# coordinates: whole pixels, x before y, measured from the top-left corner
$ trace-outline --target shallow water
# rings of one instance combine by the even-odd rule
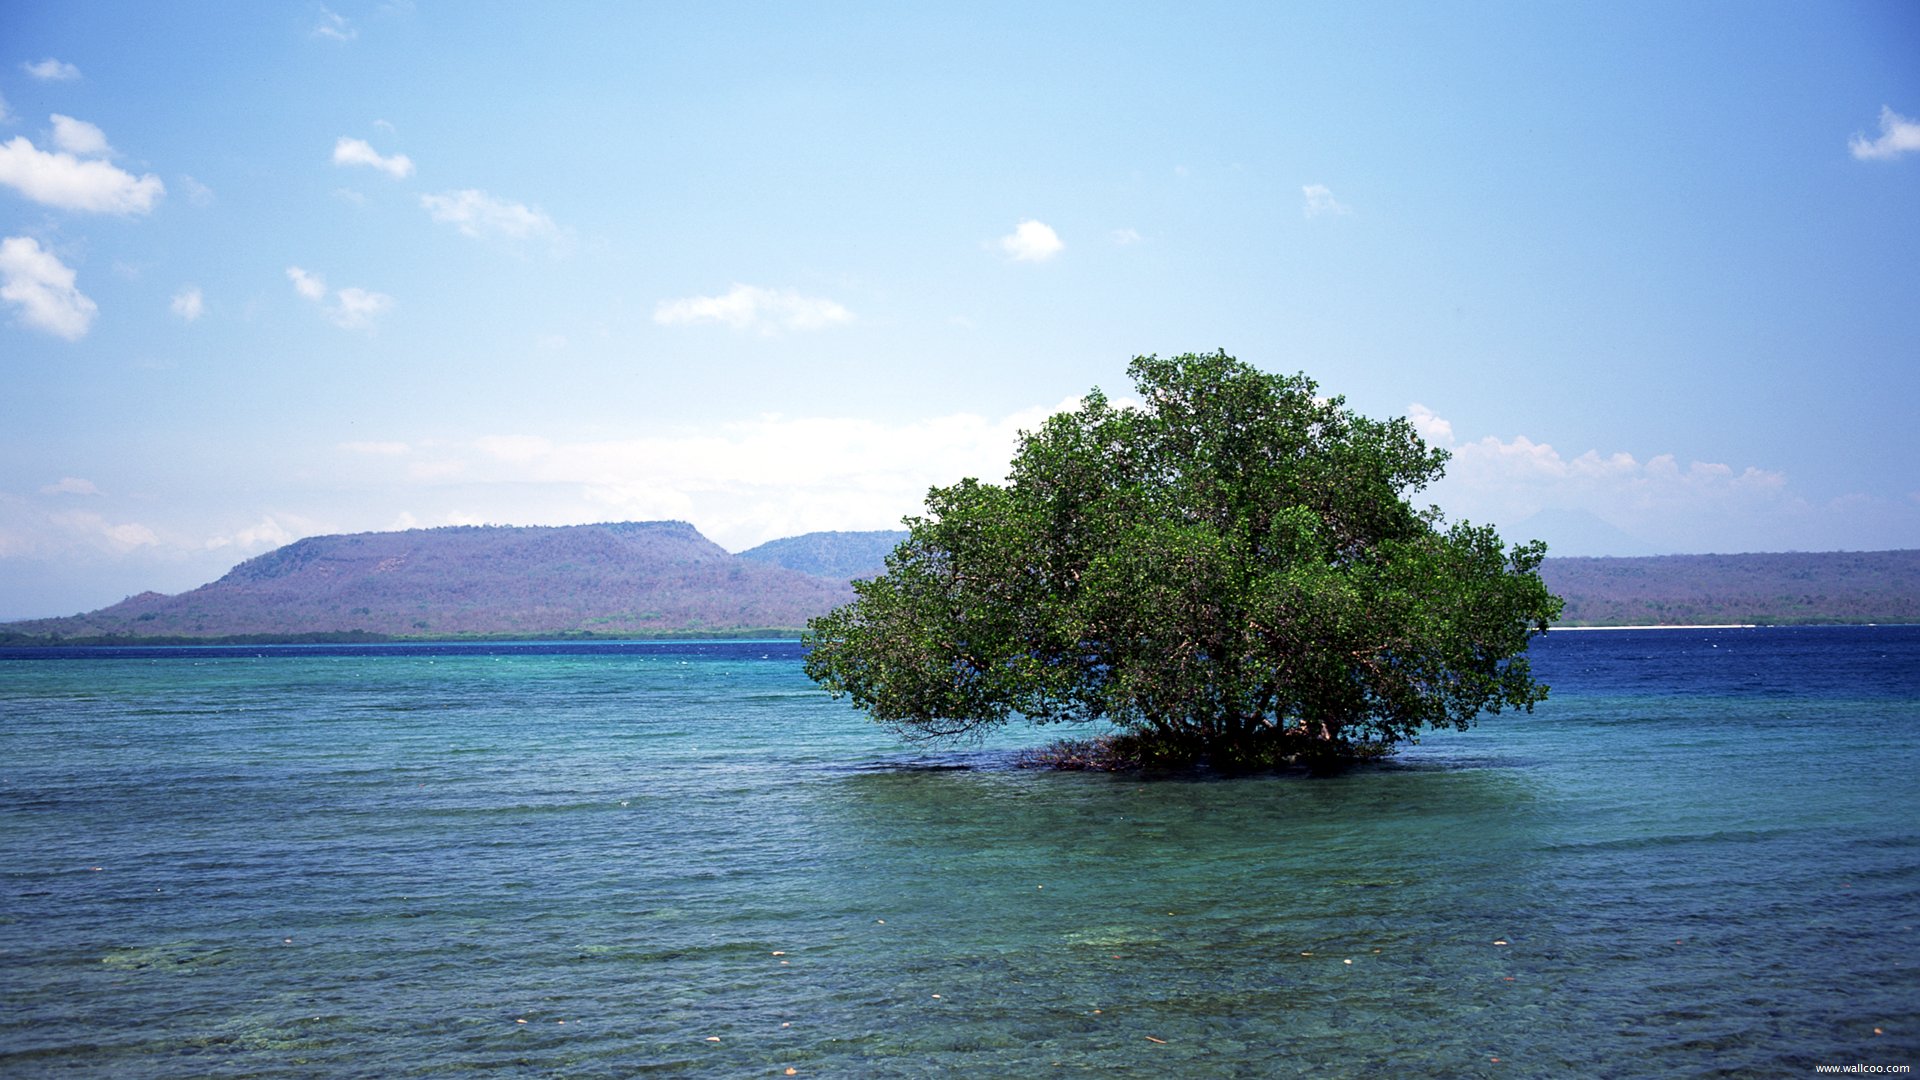
[[[1816,1063],[1908,1063],[1920,1056],[1920,628],[1554,633],[1535,645],[1535,667],[1555,691],[1536,713],[1487,718],[1473,733],[1435,735],[1391,764],[1327,780],[1116,777],[1014,770],[1010,752],[1053,733],[1010,732],[978,747],[936,752],[904,745],[811,688],[792,643],[122,650],[0,653],[0,1076],[784,1075],[1276,1075],[1806,1075]]]

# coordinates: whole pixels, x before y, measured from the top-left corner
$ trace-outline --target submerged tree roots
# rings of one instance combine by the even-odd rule
[[[1183,772],[1204,771],[1227,774],[1244,774],[1301,769],[1318,776],[1337,774],[1357,764],[1379,760],[1391,754],[1393,746],[1374,743],[1335,743],[1302,737],[1274,738],[1243,746],[1198,739],[1172,742],[1125,733],[1082,739],[1065,739],[1019,753],[1015,761],[1020,768],[1106,772]]]

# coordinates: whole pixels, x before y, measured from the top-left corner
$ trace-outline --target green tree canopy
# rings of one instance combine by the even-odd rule
[[[1354,413],[1303,375],[1271,376],[1224,354],[1136,358],[1129,367],[1142,407],[1116,407],[1098,391],[1023,437],[1003,486],[968,479],[933,491],[880,577],[856,584],[857,600],[809,623],[808,675],[906,735],[958,737],[1020,718],[1036,723],[1109,721],[1126,756],[1150,763],[1209,760],[1219,765],[1324,764],[1380,752],[1428,727],[1466,728],[1481,712],[1532,707],[1547,691],[1532,678],[1524,650],[1560,608],[1536,573],[1546,548],[1537,542],[1505,549],[1492,528],[1445,523],[1437,507],[1417,511],[1407,498],[1441,475],[1447,452],[1426,446],[1407,420],[1375,421]]]

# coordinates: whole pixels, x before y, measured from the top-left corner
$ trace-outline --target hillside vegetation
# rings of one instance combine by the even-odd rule
[[[1540,572],[1548,587],[1565,600],[1561,626],[1720,624],[1920,623],[1920,550],[1889,551],[1547,559]]]
[[[735,557],[683,522],[644,522],[565,527],[458,527],[308,538],[244,562],[213,583],[176,596],[144,593],[90,614],[8,624],[13,635],[72,638],[115,636],[209,638],[336,634],[419,637],[590,634],[733,633],[754,630],[793,630],[852,596],[846,583]]]
[[[907,534],[899,529],[857,532],[818,532],[774,540],[739,553],[740,558],[773,564],[813,575],[843,580],[875,576],[884,570],[884,559]]]
[[[215,582],[176,596],[147,592],[98,611],[75,616],[0,624],[0,644],[102,640],[375,640],[397,638],[797,634],[807,621],[852,599],[849,579],[877,575],[904,531],[824,532],[777,540],[733,556],[683,522],[644,522],[565,527],[457,527],[307,538],[242,563]],[[1566,603],[1560,626],[1920,622],[1920,551],[1901,551],[1546,559],[1540,575]]]

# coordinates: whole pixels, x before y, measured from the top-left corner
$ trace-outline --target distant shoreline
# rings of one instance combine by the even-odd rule
[[[557,634],[406,634],[371,634],[357,630],[303,634],[229,634],[225,636],[153,636],[149,639],[110,633],[80,638],[47,638],[0,632],[0,650],[56,650],[60,648],[152,650],[159,648],[219,648],[321,646],[563,646],[567,644],[688,644],[692,642],[799,642],[804,631],[786,626],[762,626],[745,630],[656,630],[650,634],[610,634],[574,630]],[[1912,626],[1897,619],[1880,623],[1642,623],[1630,626],[1547,626],[1554,635],[1573,630],[1804,630],[1810,626]]]
[[[1717,624],[1653,624],[1631,625],[1573,625],[1569,626],[1555,625],[1549,628],[1550,632],[1577,631],[1677,630],[1714,629],[1735,629],[1758,628],[1770,624],[1748,623],[1721,623]],[[1874,623],[1832,623],[1828,624],[1792,624],[1796,626],[1813,625],[1839,625],[1862,626],[1878,625]]]

